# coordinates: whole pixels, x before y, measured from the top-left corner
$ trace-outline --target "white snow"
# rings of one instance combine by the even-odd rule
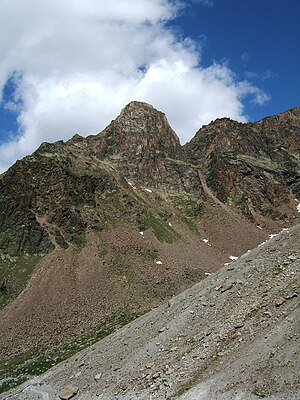
[[[205,273],[206,276],[210,276],[212,274],[208,272],[205,272]]]
[[[156,261],[155,263],[159,265],[163,264],[162,263],[161,261]]]
[[[208,239],[203,239],[202,241],[209,246],[211,246],[211,244],[210,244]]]
[[[150,193],[152,193],[152,190],[151,190],[147,188],[144,189],[144,190]]]
[[[144,236],[144,232],[142,231],[138,232],[143,236]]]
[[[267,241],[265,241],[260,244],[257,246],[259,247],[263,246]]]
[[[297,210],[300,214],[300,202],[297,206]]]
[[[229,259],[232,260],[233,260],[233,261],[238,259],[238,257],[234,256],[231,255],[230,257],[229,255]]]
[[[133,189],[137,189],[136,188],[131,182],[127,181],[127,182]]]
[[[168,224],[171,228],[172,226],[172,225],[170,221]]]
[[[277,236],[277,234],[271,234],[269,235],[270,239],[271,239]]]
[[[258,225],[257,224],[257,228],[261,230],[262,230],[262,227]]]

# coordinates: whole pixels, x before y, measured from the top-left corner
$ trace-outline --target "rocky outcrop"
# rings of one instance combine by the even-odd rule
[[[295,206],[295,197],[299,196],[300,172],[300,126],[299,107],[275,116],[264,119],[256,123],[238,123],[227,118],[219,119],[200,129],[192,140],[184,146],[187,158],[195,165],[200,167],[206,176],[207,183],[221,201],[240,210],[246,217],[252,220],[257,220],[258,215],[272,219],[291,219]]]

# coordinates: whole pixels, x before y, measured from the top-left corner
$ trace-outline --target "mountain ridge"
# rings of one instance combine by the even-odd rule
[[[242,124],[226,119],[218,120],[200,129],[192,141],[182,146],[163,113],[144,103],[134,102],[126,106],[118,117],[99,134],[85,138],[76,135],[66,142],[44,143],[31,155],[18,162],[0,177],[0,299],[2,323],[0,327],[0,355],[6,363],[19,366],[18,359],[27,352],[36,358],[44,351],[50,360],[53,349],[63,358],[69,345],[77,349],[88,335],[93,336],[100,325],[111,329],[157,306],[170,297],[179,293],[218,269],[232,257],[239,256],[265,240],[269,234],[291,225],[298,215],[297,210],[300,181],[299,153],[300,127],[298,112],[287,111],[288,117],[271,117],[263,123]],[[265,140],[273,135],[275,140]]]

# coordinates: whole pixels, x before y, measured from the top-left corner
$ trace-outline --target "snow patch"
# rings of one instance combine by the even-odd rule
[[[270,239],[271,239],[277,236],[277,234],[271,234],[269,235]]]
[[[265,241],[258,245],[258,247],[259,247],[263,246],[266,242],[267,244],[267,241]]]
[[[159,265],[162,265],[162,263],[163,262],[159,261],[154,262]]]
[[[168,224],[171,228],[172,226],[172,225],[170,221]]]
[[[206,272],[205,271],[205,276],[210,276],[211,274],[212,273]]]
[[[261,230],[262,230],[262,227],[258,225],[257,224],[257,228]]]
[[[239,259],[238,258],[237,256],[231,256],[233,255],[229,256],[229,259],[234,261],[235,260]]]
[[[133,189],[137,189],[136,188],[131,182],[127,181],[127,182]]]
[[[300,214],[300,202],[297,206],[297,210]]]
[[[152,190],[148,189],[149,188],[144,188],[144,190],[150,193],[152,193]]]
[[[138,232],[144,237],[144,232],[142,231]]]
[[[208,239],[203,239],[202,241],[209,246],[211,246],[211,244],[210,244]]]

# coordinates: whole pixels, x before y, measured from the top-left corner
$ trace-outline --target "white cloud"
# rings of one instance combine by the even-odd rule
[[[95,133],[103,129],[130,100],[141,100],[149,102],[166,113],[173,127],[184,142],[190,138],[202,124],[221,116],[227,116],[244,121],[242,98],[251,94],[258,105],[267,100],[265,93],[248,82],[238,82],[232,72],[227,66],[215,64],[208,68],[202,68],[196,43],[189,39],[179,39],[163,23],[175,18],[184,5],[184,1],[158,0],[115,0],[111,3],[104,0],[54,0],[45,2],[38,0],[0,0],[0,91],[14,71],[20,73],[14,100],[22,105],[18,119],[20,129],[17,138],[0,146],[0,171],[5,169],[16,159],[30,153],[42,142],[68,138],[75,133],[86,134]],[[14,109],[14,103],[6,106]]]

